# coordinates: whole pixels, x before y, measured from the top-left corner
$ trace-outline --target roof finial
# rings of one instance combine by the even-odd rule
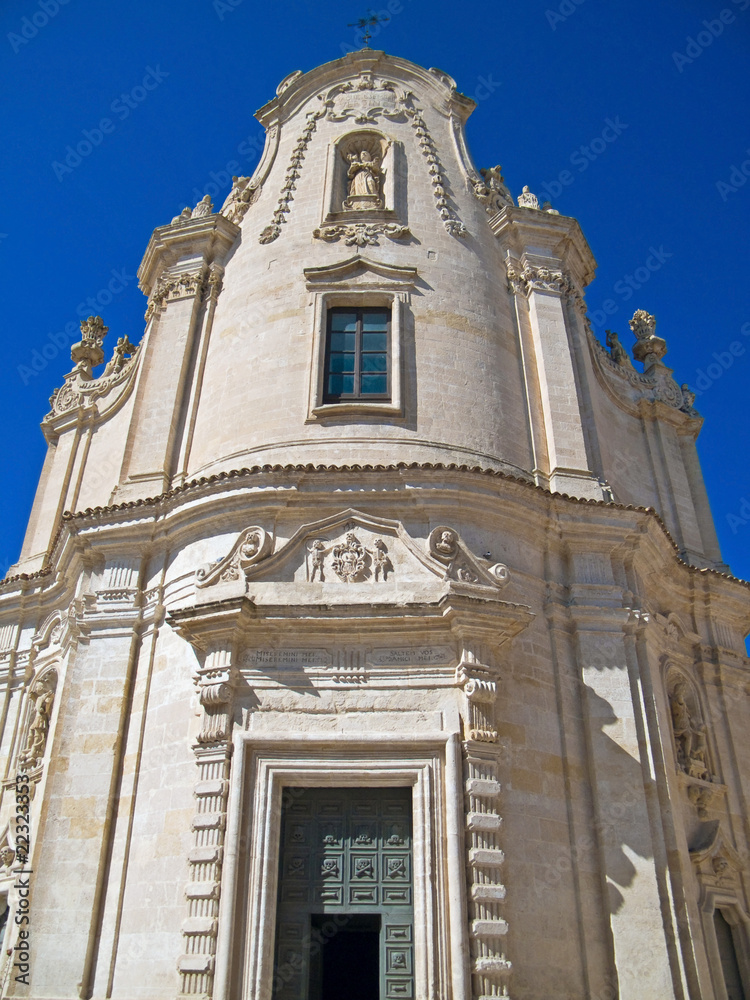
[[[364,43],[364,48],[369,48],[369,42],[372,35],[370,28],[374,27],[381,23],[387,23],[391,18],[374,13],[372,9],[368,9],[368,13],[366,17],[361,18],[356,22],[348,24],[349,27],[356,27],[363,31],[362,39]]]

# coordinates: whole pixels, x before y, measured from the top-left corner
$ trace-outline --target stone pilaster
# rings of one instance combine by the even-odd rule
[[[533,438],[545,446],[537,449],[540,465],[545,451],[547,468],[537,469],[540,480],[552,490],[589,498],[602,499],[602,490],[597,478],[591,470],[592,462],[587,452],[579,387],[577,383],[565,305],[566,298],[580,298],[584,287],[594,277],[595,261],[576,221],[534,209],[505,207],[490,223],[503,249],[510,291],[516,300],[521,345],[526,366],[533,366],[533,373],[527,371],[529,419]]]
[[[186,887],[188,915],[182,927],[185,950],[178,963],[182,981],[181,995],[211,997],[213,990],[214,960],[217,933],[228,788],[231,763],[231,726],[235,680],[231,650],[225,646],[209,651],[196,677],[203,714],[201,730],[193,747],[200,775],[193,792],[197,801],[197,810],[192,823],[195,844],[189,854],[190,880]]]

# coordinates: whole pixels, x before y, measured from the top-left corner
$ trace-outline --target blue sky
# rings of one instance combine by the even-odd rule
[[[532,0],[465,6],[444,0],[390,0],[390,6],[374,7],[392,13],[370,44],[421,64],[442,68],[479,104],[467,127],[477,166],[500,164],[514,196],[524,185],[579,220],[600,266],[586,297],[597,334],[610,326],[630,346],[629,318],[638,307],[654,313],[677,379],[700,391],[696,405],[706,419],[698,447],[724,553],[735,574],[750,578],[750,462],[748,239],[750,228],[750,0],[609,0]],[[262,147],[262,130],[253,116],[288,73],[337,58],[360,41],[348,25],[368,9],[353,2],[260,4],[251,0],[99,0],[4,0],[0,14],[0,49],[3,199],[0,211],[5,379],[0,401],[5,444],[2,454],[3,507],[0,570],[17,558],[46,449],[38,424],[70,364],[71,332],[83,316],[99,312],[110,329],[109,350],[118,336],[141,339],[145,301],[134,278],[151,232],[208,191],[220,203],[230,187],[230,173],[252,174]]]

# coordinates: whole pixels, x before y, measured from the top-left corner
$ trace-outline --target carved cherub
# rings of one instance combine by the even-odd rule
[[[439,540],[434,544],[437,551],[445,555],[451,555],[455,552],[456,546],[456,536],[451,530],[444,530],[441,534]]]
[[[249,536],[242,545],[240,549],[240,557],[248,560],[253,558],[258,552],[260,548],[261,540],[259,534],[256,532]]]

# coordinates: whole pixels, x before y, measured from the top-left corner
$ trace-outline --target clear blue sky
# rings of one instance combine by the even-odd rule
[[[596,332],[612,327],[630,345],[628,321],[636,307],[655,313],[677,380],[702,389],[696,405],[705,418],[699,449],[725,557],[736,574],[750,578],[750,401],[750,304],[748,297],[750,210],[750,0],[609,0],[532,0],[465,5],[443,0],[390,0],[391,20],[371,42],[373,47],[452,74],[461,90],[479,101],[467,130],[477,166],[501,165],[514,196],[524,184],[579,221],[600,265],[587,296]],[[3,298],[4,391],[0,396],[5,447],[2,451],[3,508],[0,570],[17,559],[45,450],[38,424],[70,364],[67,325],[97,311],[110,328],[109,349],[120,335],[141,339],[145,302],[134,277],[151,232],[209,190],[220,203],[229,188],[229,173],[252,174],[263,144],[254,114],[291,70],[311,68],[359,45],[350,23],[368,9],[353,2],[259,4],[253,0],[66,0],[4,0],[0,14],[3,192],[0,221]],[[87,155],[66,157],[66,148],[89,142]],[[659,253],[659,269],[643,271],[653,247]],[[618,125],[612,141],[600,140],[608,120]],[[607,299],[617,308],[606,322],[599,311]]]

